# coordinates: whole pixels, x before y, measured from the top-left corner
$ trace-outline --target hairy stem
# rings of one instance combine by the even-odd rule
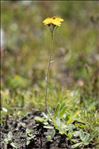
[[[53,31],[55,30],[51,31],[51,50],[48,63],[47,71],[46,78],[46,82],[45,95],[45,112],[48,112],[48,92],[49,78],[49,74],[52,61],[52,57],[53,45],[53,39],[54,33],[53,35],[54,32]]]

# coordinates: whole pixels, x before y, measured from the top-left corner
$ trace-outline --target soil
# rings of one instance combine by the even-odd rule
[[[4,124],[0,126],[1,132],[0,130],[1,134],[0,147],[2,149],[15,149],[13,148],[22,149],[71,149],[71,145],[70,141],[67,140],[65,135],[60,135],[58,131],[56,130],[55,129],[55,134],[52,140],[53,141],[48,141],[46,137],[47,132],[48,134],[49,129],[45,128],[44,127],[42,123],[38,123],[35,121],[35,117],[38,116],[42,116],[40,112],[32,112],[30,113],[21,119],[19,120],[15,120],[11,118],[13,117],[7,117],[7,118]],[[6,142],[8,143],[3,143]]]
[[[70,149],[70,142],[68,142],[65,136],[61,136],[56,130],[56,133],[52,141],[47,141],[45,134],[50,130],[45,129],[41,123],[36,123],[34,119],[36,115],[37,116],[41,116],[41,114],[40,112],[36,112],[34,113],[30,113],[26,116],[19,120],[14,120],[10,117],[8,118],[7,116],[6,122],[2,125],[1,126],[1,135],[0,148],[3,149],[7,148],[8,149],[13,149],[14,147],[14,145],[18,147],[18,149],[63,149],[65,148]],[[12,137],[10,138],[12,139],[8,139],[8,144],[4,143],[5,138],[9,138],[8,136]],[[32,135],[29,137],[26,132],[28,130],[30,130]],[[28,146],[26,143],[29,139],[30,137],[30,141],[28,142]]]

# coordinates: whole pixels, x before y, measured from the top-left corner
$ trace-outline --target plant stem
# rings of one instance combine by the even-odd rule
[[[46,78],[46,82],[45,95],[45,112],[48,112],[48,92],[49,78],[49,74],[52,61],[52,57],[53,45],[53,41],[54,33],[53,35],[54,31],[53,29],[51,32],[51,50],[48,63],[47,71]]]

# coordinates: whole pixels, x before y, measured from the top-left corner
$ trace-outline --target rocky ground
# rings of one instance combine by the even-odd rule
[[[35,148],[42,149],[61,149],[66,148],[70,149],[70,143],[66,138],[66,136],[62,136],[56,131],[54,136],[52,140],[53,141],[48,141],[46,137],[46,133],[47,135],[49,131],[49,129],[43,127],[43,124],[39,123],[36,123],[34,119],[35,119],[35,116],[39,116],[41,115],[40,112],[36,112],[34,113],[30,113],[26,116],[19,120],[14,120],[11,118],[10,117],[6,120],[4,125],[2,126],[1,127],[1,139],[0,148],[3,149],[7,148],[8,149],[16,148],[23,149],[37,149]]]

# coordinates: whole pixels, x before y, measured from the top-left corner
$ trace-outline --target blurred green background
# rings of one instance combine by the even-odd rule
[[[48,27],[45,27],[42,22],[46,17],[59,16],[63,18],[64,22],[61,27],[56,30],[55,34],[54,49],[53,53],[55,60],[51,70],[51,79],[57,83],[65,86],[72,87],[72,85],[75,85],[75,80],[79,85],[79,80],[85,80],[88,75],[86,77],[85,65],[88,65],[88,69],[92,69],[92,71],[96,72],[97,63],[99,63],[99,2],[97,1],[37,1],[2,1],[1,27],[4,32],[5,41],[2,59],[2,78],[3,86],[14,88],[19,87],[23,88],[29,86],[37,85],[44,81],[45,76],[48,63],[48,59],[50,52],[50,33]]]
[[[71,90],[79,89],[83,98],[91,96],[95,98],[99,97],[99,48],[99,1],[2,1],[1,4],[2,13],[1,14],[1,31],[3,36],[1,37],[4,43],[1,49],[1,72],[2,90],[7,90],[11,91],[11,97],[14,93],[14,97],[16,97],[16,91],[21,92],[21,90],[32,90],[37,93],[43,94],[44,98],[46,84],[45,80],[51,48],[51,41],[50,32],[48,27],[43,25],[42,21],[47,17],[58,16],[63,17],[64,21],[61,27],[57,28],[55,32],[54,41],[54,47],[53,52],[54,62],[51,66],[50,73],[49,87],[50,91],[49,95],[54,97],[53,93],[57,94],[60,89],[73,89]],[[25,97],[25,93],[23,93]]]

